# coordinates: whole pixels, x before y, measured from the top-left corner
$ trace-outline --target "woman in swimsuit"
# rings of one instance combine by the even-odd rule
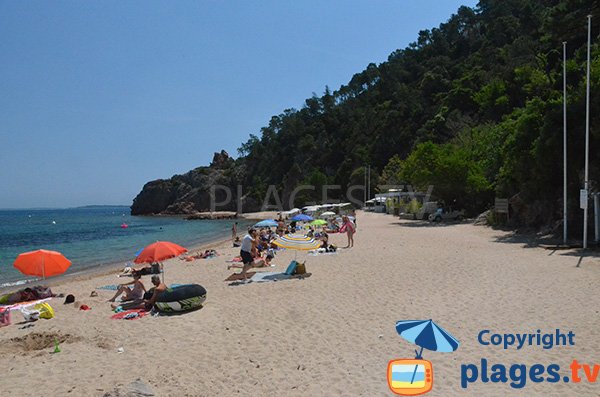
[[[355,226],[353,222],[346,216],[343,216],[342,221],[343,219],[343,224],[341,228],[340,227],[340,232],[346,232],[348,239],[348,245],[343,248],[348,248],[353,247],[353,236],[355,232]]]
[[[143,299],[143,296],[146,291],[144,286],[141,280],[141,274],[138,272],[133,272],[133,281],[131,282],[120,285],[116,293],[113,297],[109,302],[114,302],[122,293],[123,295],[122,301],[132,301],[139,300]],[[132,285],[132,288],[128,287],[128,285]]]

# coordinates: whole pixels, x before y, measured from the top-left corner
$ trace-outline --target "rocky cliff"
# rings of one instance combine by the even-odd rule
[[[230,157],[225,150],[214,154],[213,160],[208,167],[199,167],[181,175],[176,175],[169,179],[159,179],[146,183],[141,191],[134,199],[131,208],[131,215],[145,215],[162,214],[166,215],[185,214],[194,214],[198,212],[211,211],[211,186],[219,185],[228,187],[231,192],[231,198],[227,201],[227,193],[222,189],[214,189],[214,201],[218,203],[229,202],[218,206],[214,209],[221,211],[237,211],[238,198],[242,203],[245,212],[258,210],[258,204],[246,197],[237,197],[237,186],[242,179],[243,171],[243,166],[238,164]]]

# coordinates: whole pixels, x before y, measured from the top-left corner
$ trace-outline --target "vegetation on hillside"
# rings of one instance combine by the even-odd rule
[[[513,221],[534,226],[549,224],[562,217],[562,99],[562,42],[567,41],[569,176],[570,214],[579,220],[578,191],[583,184],[585,113],[585,87],[587,15],[592,13],[596,26],[600,26],[600,1],[582,0],[481,0],[476,8],[463,7],[437,28],[421,31],[415,42],[390,54],[388,60],[379,65],[371,64],[334,92],[327,87],[322,95],[309,97],[301,109],[288,109],[273,117],[257,136],[253,135],[239,149],[239,156],[225,172],[233,183],[242,183],[246,197],[258,203],[264,199],[271,185],[275,185],[285,206],[296,185],[317,185],[315,191],[306,190],[297,196],[296,205],[321,198],[320,185],[341,185],[341,189],[329,191],[330,197],[343,199],[348,186],[364,184],[364,165],[371,165],[372,184],[409,184],[420,189],[434,184],[433,194],[447,202],[456,202],[472,214],[490,207],[494,197],[513,198],[515,212]],[[593,32],[592,69],[590,179],[595,182],[599,177],[598,147],[600,112],[600,52],[596,27]],[[362,198],[360,190],[354,197]]]
[[[253,136],[241,146],[237,166],[242,167],[245,184],[257,199],[263,199],[268,185],[277,185],[286,203],[286,197],[296,185],[315,181],[342,185],[341,196],[349,184],[363,184],[363,166],[369,163],[382,184],[409,184],[422,188],[433,183],[435,195],[447,201],[456,201],[472,212],[490,207],[494,197],[518,197],[528,207],[519,214],[522,222],[538,225],[560,218],[562,191],[562,42],[567,41],[569,151],[569,187],[571,212],[577,213],[578,191],[582,183],[585,118],[585,86],[587,14],[599,15],[599,1],[565,0],[481,0],[475,10],[464,6],[437,28],[421,31],[416,41],[404,49],[395,51],[380,65],[371,64],[335,92],[327,88],[322,96],[307,99],[301,110],[289,109],[271,119],[258,136]],[[600,49],[594,39],[592,58],[592,109],[598,109],[600,94]],[[595,180],[600,172],[597,151],[599,112],[592,113],[590,177]]]

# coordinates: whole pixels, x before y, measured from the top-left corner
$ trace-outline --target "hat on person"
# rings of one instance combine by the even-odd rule
[[[67,295],[65,300],[64,303],[65,304],[69,304],[74,302],[75,300],[75,299],[74,295],[70,294],[68,295]]]

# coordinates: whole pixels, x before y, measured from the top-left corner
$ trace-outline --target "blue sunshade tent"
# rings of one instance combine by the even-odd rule
[[[304,214],[299,214],[290,219],[293,221],[297,221],[306,222],[312,221],[314,219],[312,217]]]
[[[259,222],[254,225],[254,227],[277,227],[278,225],[278,224],[275,220],[271,219],[267,219]]]
[[[456,350],[459,346],[459,342],[450,334],[442,328],[437,325],[431,320],[407,320],[396,322],[396,330],[402,337],[410,342],[415,344],[421,348],[421,352],[416,355],[420,359],[423,348],[433,351],[442,352],[451,352]]]

